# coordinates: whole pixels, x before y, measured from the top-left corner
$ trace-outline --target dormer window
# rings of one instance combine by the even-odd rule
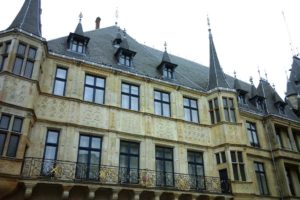
[[[133,67],[133,57],[135,56],[136,52],[132,51],[127,48],[123,47],[125,45],[122,45],[123,41],[115,54],[115,56],[117,60],[119,65],[127,67]]]
[[[83,49],[84,45],[83,42],[77,41],[72,41],[71,46],[71,51],[79,53],[84,53],[83,51],[84,47]]]
[[[279,104],[278,106],[278,110],[280,114],[285,115],[285,105],[283,104]]]
[[[127,67],[131,67],[132,65],[132,60],[130,56],[128,55],[121,54],[119,57],[119,64]]]
[[[164,66],[163,69],[163,76],[164,78],[173,79],[174,78],[174,74],[172,73],[174,73],[174,69],[170,67]]]
[[[261,111],[265,111],[265,103],[263,98],[257,98],[256,105],[257,109]]]
[[[242,93],[239,93],[238,96],[238,100],[239,104],[247,104],[246,101],[246,94]]]

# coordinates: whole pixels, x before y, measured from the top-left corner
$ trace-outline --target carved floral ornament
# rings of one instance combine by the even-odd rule
[[[182,175],[178,175],[175,180],[176,182],[176,187],[180,190],[190,190],[190,182],[189,177]]]
[[[142,171],[140,175],[140,182],[142,186],[149,187],[154,187],[155,185],[155,173],[152,172],[152,173],[149,171]]]
[[[105,183],[116,183],[118,179],[118,175],[116,171],[116,169],[111,168],[107,167],[103,167],[100,169],[99,176],[100,182]]]

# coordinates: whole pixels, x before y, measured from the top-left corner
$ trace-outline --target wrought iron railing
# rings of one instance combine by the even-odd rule
[[[199,176],[188,174],[158,172],[146,169],[139,169],[122,167],[80,163],[56,160],[47,160],[39,158],[25,158],[24,160],[21,177],[25,179],[43,179],[55,181],[63,181],[72,182],[76,181],[97,183],[102,184],[129,185],[150,188],[167,188],[171,190],[191,191],[207,193],[231,193],[231,186],[229,180],[222,180],[218,177],[203,176]]]

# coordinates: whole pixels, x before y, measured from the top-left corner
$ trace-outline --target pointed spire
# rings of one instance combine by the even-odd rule
[[[253,78],[254,77],[250,76],[251,89],[250,90],[250,99],[252,99],[258,96],[257,90],[253,83]]]
[[[288,97],[293,95],[297,95],[297,92],[296,87],[294,82],[290,80],[288,80],[287,83],[287,87],[286,96]]]
[[[82,24],[81,22],[83,17],[82,13],[80,13],[79,16],[79,22],[76,28],[74,33],[80,35],[84,36],[84,34]]]
[[[165,50],[163,55],[162,62],[167,62],[171,63],[169,55],[167,51],[167,44],[165,41],[164,46]]]
[[[41,31],[41,0],[25,0],[25,1],[22,7],[12,23],[8,28],[8,29],[12,29],[17,28],[40,37],[42,36]]]
[[[294,56],[293,58],[292,69],[291,67],[290,78],[288,78],[292,81],[297,82],[295,81],[299,82],[300,80],[300,58],[299,58],[296,56]]]
[[[218,87],[229,88],[230,88],[227,82],[224,74],[219,62],[212,36],[209,18],[207,17],[208,26],[209,36],[210,55],[209,77],[208,88],[206,89],[210,90]]]

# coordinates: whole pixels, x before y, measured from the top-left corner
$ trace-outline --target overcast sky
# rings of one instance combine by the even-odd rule
[[[294,0],[178,0],[71,0],[42,0],[42,35],[48,40],[67,35],[75,30],[78,20],[79,12],[83,13],[82,25],[85,32],[94,29],[96,17],[101,16],[101,28],[114,25],[116,20],[115,14],[118,7],[118,25],[139,42],[160,50],[164,49],[164,40],[168,45],[168,52],[194,61],[207,66],[209,62],[209,49],[207,25],[207,14],[209,15],[215,44],[221,65],[225,73],[232,75],[235,69],[239,79],[249,82],[249,77],[253,75],[255,86],[259,81],[258,68],[260,68],[261,76],[265,78],[265,71],[268,75],[268,79],[271,84],[275,84],[276,89],[283,98],[286,88],[286,78],[285,71],[290,69],[293,55],[290,44],[290,37],[294,48],[294,55],[300,45],[300,30],[299,26],[300,16],[300,0]],[[6,29],[10,24],[25,0],[7,0],[1,5],[0,20],[0,30]],[[285,13],[286,24],[281,11]]]

